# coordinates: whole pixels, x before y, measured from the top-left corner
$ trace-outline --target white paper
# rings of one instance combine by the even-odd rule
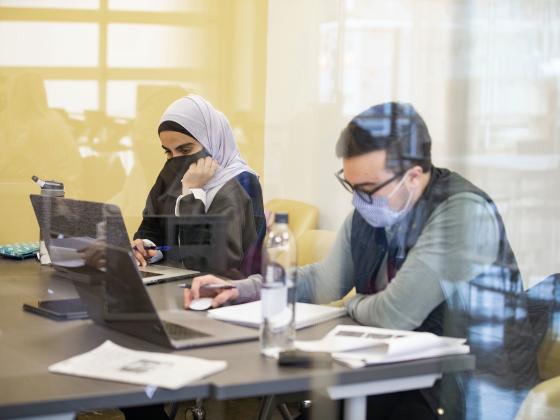
[[[200,379],[225,369],[228,364],[224,361],[215,361],[185,356],[171,354],[131,350],[115,344],[108,340],[100,346],[88,352],[54,364],[49,367],[50,372],[128,383],[146,385],[170,389],[178,389],[193,381]]]
[[[460,354],[467,354],[471,351],[468,345],[462,344],[464,345],[446,346],[442,346],[415,353],[402,354],[396,356],[373,354],[366,351],[334,353],[332,355],[335,360],[347,366],[354,368],[359,368],[369,365],[401,362],[406,361]]]
[[[465,354],[469,352],[469,346],[465,345],[466,339],[460,338],[443,337],[430,333],[387,329],[371,327],[346,325],[339,325],[332,329],[326,336],[319,340],[307,341],[296,341],[295,345],[299,350],[314,352],[329,352],[337,360],[350,367],[360,367],[371,364],[388,363],[454,354]]]
[[[218,308],[207,311],[208,317],[218,320],[255,328],[259,327],[262,321],[262,305],[261,301],[255,301],[249,303]],[[343,308],[303,303],[297,302],[295,309],[295,316],[296,330],[314,325],[346,315],[347,311]]]

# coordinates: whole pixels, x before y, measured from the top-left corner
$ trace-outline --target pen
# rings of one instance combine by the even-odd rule
[[[227,290],[236,288],[238,287],[232,284],[206,284],[201,286],[202,289],[218,289]],[[183,283],[178,285],[178,287],[185,288],[191,287],[189,286],[191,285],[184,283]]]
[[[169,251],[171,248],[171,246],[165,245],[163,246],[144,246],[144,249],[147,250],[152,250]],[[135,245],[133,248],[134,250],[138,250],[138,249]]]

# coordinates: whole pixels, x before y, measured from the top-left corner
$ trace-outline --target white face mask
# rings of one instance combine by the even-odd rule
[[[371,196],[373,202],[369,203],[362,198],[356,193],[353,194],[353,204],[356,209],[365,220],[369,224],[374,227],[388,227],[394,225],[406,215],[410,209],[410,205],[413,195],[411,191],[408,191],[409,196],[404,206],[401,210],[396,211],[390,208],[389,204],[389,200],[401,187],[404,183],[405,176],[401,181],[389,195],[385,197],[379,197]]]

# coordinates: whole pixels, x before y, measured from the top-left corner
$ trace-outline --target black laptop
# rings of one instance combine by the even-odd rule
[[[85,258],[83,266],[68,268],[66,277],[72,280],[80,298],[91,318],[95,323],[163,346],[179,349],[253,340],[259,338],[256,330],[223,323],[207,317],[205,312],[188,311],[181,309],[162,311],[156,309],[143,282],[131,250],[106,245],[103,253],[96,255],[96,250],[86,250],[85,255],[93,255],[91,259]],[[177,288],[177,293],[181,294],[182,289]]]

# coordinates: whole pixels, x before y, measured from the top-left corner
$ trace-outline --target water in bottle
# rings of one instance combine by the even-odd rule
[[[294,348],[295,334],[296,261],[296,246],[295,239],[288,227],[288,214],[279,212],[275,217],[275,221],[263,244],[263,282],[261,291],[262,313],[263,319],[260,332],[261,353],[270,357],[276,357],[280,351]]]

